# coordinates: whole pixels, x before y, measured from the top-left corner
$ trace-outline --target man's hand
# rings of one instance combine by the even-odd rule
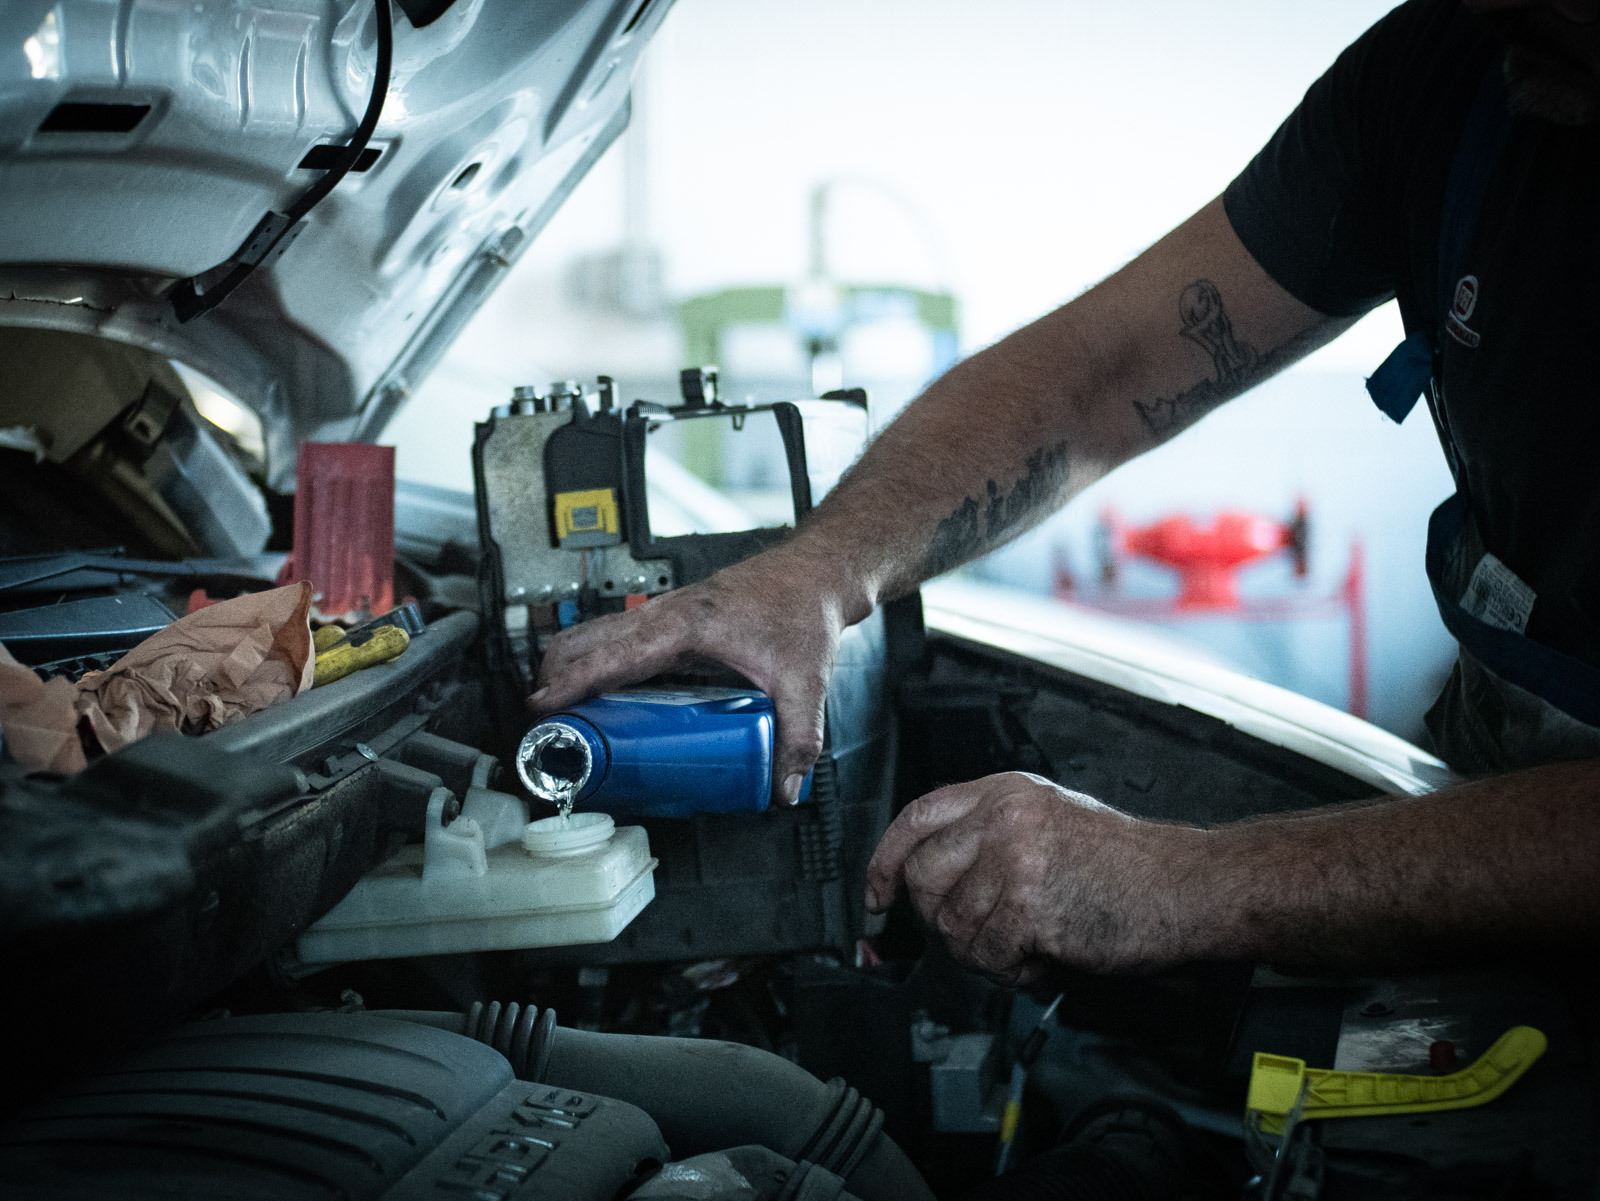
[[[699,664],[718,663],[738,671],[773,699],[777,715],[773,795],[785,803],[795,804],[805,775],[822,748],[825,691],[846,617],[844,603],[827,588],[828,567],[809,561],[803,553],[786,546],[735,565],[702,582],[662,595],[631,612],[594,619],[562,632],[552,642],[541,664],[538,689],[528,701],[537,713],[547,713],[606,690]]]
[[[945,939],[956,960],[1008,985],[1031,981],[1052,963],[1103,973],[1153,971],[1185,959],[1197,915],[1193,897],[1206,831],[1140,820],[1033,775],[1012,772],[940,789],[908,805],[885,833],[868,868],[867,907],[878,912],[890,906],[903,882],[916,909]]]
[[[1600,762],[1588,759],[1483,779],[1420,796],[1377,799],[1234,823],[1207,830],[1136,819],[1032,775],[1007,773],[935,791],[908,806],[886,832],[869,867],[867,905],[877,911],[892,903],[903,881],[920,914],[945,937],[958,960],[1006,983],[1030,982],[1049,962],[1105,973],[1151,971],[1190,961],[1266,962],[1311,970],[1408,971],[1466,964],[1477,970],[1496,959],[1586,961],[1600,936]]]

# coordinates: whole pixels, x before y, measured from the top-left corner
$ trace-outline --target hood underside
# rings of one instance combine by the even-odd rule
[[[75,331],[136,345],[196,367],[262,417],[273,485],[290,486],[298,441],[373,439],[584,174],[627,124],[630,81],[640,53],[672,0],[460,0],[395,6],[392,76],[369,153],[306,218],[297,238],[214,311],[182,324],[169,303],[174,282],[205,272],[233,255],[268,211],[282,212],[321,175],[315,165],[350,140],[374,87],[377,6],[369,0],[276,0],[268,4],[11,0],[0,12],[0,325]]]

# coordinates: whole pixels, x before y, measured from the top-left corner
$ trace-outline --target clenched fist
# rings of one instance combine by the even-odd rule
[[[878,912],[890,906],[903,884],[919,914],[944,938],[957,961],[1007,984],[1028,983],[1052,963],[1102,973],[1152,972],[1191,957],[1203,918],[1197,901],[1207,893],[1203,858],[1209,834],[1199,829],[1137,819],[1034,775],[1012,772],[940,789],[908,805],[886,831],[868,868],[867,906]]]

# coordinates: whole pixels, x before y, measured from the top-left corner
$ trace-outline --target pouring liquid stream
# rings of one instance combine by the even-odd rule
[[[560,786],[552,790],[547,799],[556,805],[560,824],[564,827],[569,825],[578,790],[578,780],[562,781]]]

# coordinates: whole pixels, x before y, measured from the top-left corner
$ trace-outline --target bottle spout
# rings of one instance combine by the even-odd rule
[[[569,810],[588,782],[595,769],[594,756],[589,739],[572,723],[558,719],[543,722],[533,727],[523,738],[516,755],[517,772],[525,788],[536,798]]]

